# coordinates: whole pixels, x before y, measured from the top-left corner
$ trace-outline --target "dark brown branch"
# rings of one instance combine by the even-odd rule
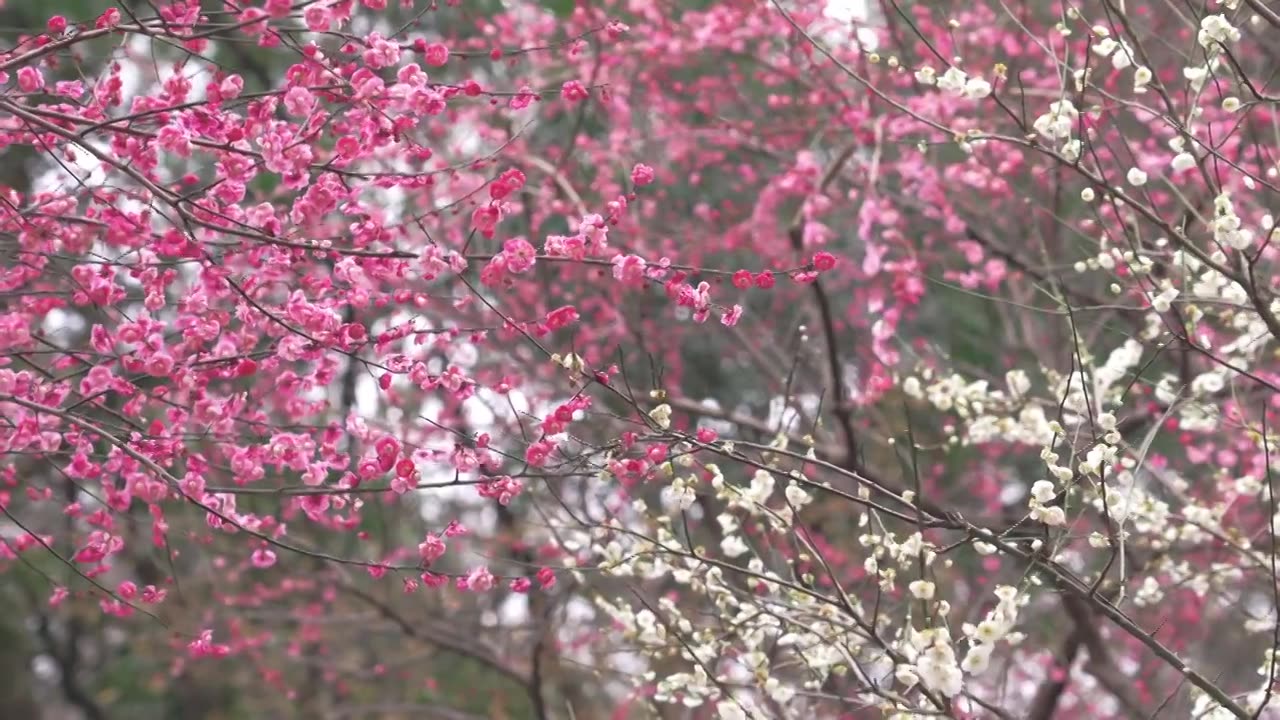
[[[852,469],[859,469],[862,463],[857,435],[853,425],[853,414],[848,399],[848,390],[845,386],[841,356],[836,332],[832,305],[820,278],[815,278],[810,286],[817,304],[823,333],[826,340],[828,367],[831,376],[830,380],[835,400],[833,412],[846,442],[844,465]],[[840,171],[856,149],[857,144],[849,144],[839,154],[830,165],[815,190],[817,194],[823,193]],[[793,250],[799,255],[803,253],[804,216],[802,207],[795,212],[788,229],[788,236]]]

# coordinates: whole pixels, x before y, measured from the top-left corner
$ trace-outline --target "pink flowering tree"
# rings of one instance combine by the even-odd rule
[[[1274,246],[1280,10],[1266,0],[1173,4],[1123,2],[858,3],[821,0],[626,2],[268,0],[257,2],[132,4],[41,18],[0,55],[0,147],[7,161],[0,197],[0,547],[16,649],[39,660],[14,672],[13,707],[47,699],[94,719],[175,706],[246,715],[704,718],[875,717],[1266,717],[1272,707],[1280,633],[1273,477],[1280,329]]]

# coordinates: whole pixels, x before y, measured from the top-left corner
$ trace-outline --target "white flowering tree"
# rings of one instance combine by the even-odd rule
[[[1209,8],[1130,3],[994,3],[964,10],[889,1],[868,24],[839,25],[795,4],[774,2],[757,12],[782,29],[777,49],[810,79],[868,97],[867,133],[850,146],[792,170],[800,208],[779,226],[800,243],[825,232],[856,247],[849,276],[808,281],[792,337],[780,348],[781,372],[756,381],[782,390],[754,411],[655,381],[648,397],[628,396],[633,417],[648,413],[622,442],[582,459],[600,474],[591,491],[601,504],[561,515],[577,574],[635,656],[615,667],[670,717],[776,718],[803,717],[1265,717],[1275,713],[1273,656],[1280,641],[1273,480],[1280,321],[1274,238],[1280,95],[1270,92],[1280,39],[1280,13],[1264,2],[1220,2]],[[886,294],[858,285],[892,278]]]

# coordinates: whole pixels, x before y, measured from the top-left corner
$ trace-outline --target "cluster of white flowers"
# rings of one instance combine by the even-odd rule
[[[634,577],[651,580],[673,575],[678,581],[688,581],[688,572],[668,564],[670,548],[680,548],[680,543],[668,527],[671,521],[668,516],[658,516],[653,519],[659,524],[652,539],[622,530],[623,523],[615,516],[609,518],[603,526],[592,529],[587,539],[561,536],[561,543],[570,553],[588,550],[599,570],[616,577]],[[632,503],[632,509],[642,517],[649,512],[643,500],[637,500]]]
[[[1052,372],[1047,372],[1055,398],[1060,398],[1067,413],[1064,418],[1067,424],[1072,425],[1089,420],[1089,400],[1094,403],[1093,414],[1100,414],[1104,404],[1117,404],[1126,387],[1121,381],[1142,361],[1143,345],[1135,339],[1129,339],[1110,353],[1105,363],[1095,368],[1089,374],[1077,371],[1064,378]],[[1092,361],[1086,353],[1082,360],[1086,364]]]
[[[1224,15],[1218,14],[1208,16],[1202,19],[1197,37],[1198,42],[1210,55],[1217,54],[1225,44],[1238,41],[1241,36],[1241,32],[1233,26]]]
[[[856,598],[847,605],[796,590],[795,582],[782,579],[753,554],[742,561],[739,581],[726,582],[727,569],[701,558],[708,552],[702,547],[689,552],[671,529],[673,521],[669,515],[652,515],[642,500],[634,500],[630,507],[654,526],[652,539],[625,530],[617,516],[586,534],[590,541],[575,538],[563,542],[566,548],[577,553],[588,544],[599,568],[612,576],[649,580],[668,579],[681,587],[682,599],[697,598],[713,612],[686,617],[669,597],[650,603],[596,597],[596,603],[621,629],[623,638],[646,657],[678,658],[689,663],[687,671],[657,677],[654,669],[636,676],[635,684],[656,686],[655,701],[692,707],[712,706],[721,718],[764,718],[763,699],[784,705],[792,702],[800,688],[817,692],[831,674],[843,674],[866,663],[865,637],[844,613],[863,613]],[[798,472],[757,470],[745,487],[730,487],[717,467],[708,465],[715,486],[729,507],[714,518],[722,532],[721,553],[734,561],[751,551],[743,539],[740,514],[772,518],[807,505],[813,500]],[[932,551],[918,534],[904,543],[884,543],[896,557],[932,556]],[[785,483],[783,492],[789,507],[777,511],[764,507],[775,495],[775,478]],[[682,499],[695,480],[675,478],[667,490]],[[782,533],[783,527],[771,522],[762,528]],[[796,560],[806,562],[810,557],[802,553]]]
[[[1214,200],[1215,215],[1211,224],[1215,241],[1236,250],[1245,250],[1253,243],[1253,232],[1247,229],[1243,229],[1241,220],[1235,211],[1230,192],[1224,190]]]
[[[1108,473],[1108,479],[1102,492],[1094,493],[1092,500],[1093,508],[1100,514],[1106,514],[1115,522],[1124,522],[1137,533],[1160,535],[1170,530],[1170,509],[1167,503],[1156,498],[1138,485],[1133,473],[1136,462],[1130,457],[1120,459],[1117,470]],[[1104,536],[1098,534],[1090,537],[1090,545],[1094,547],[1107,547],[1110,541]]]
[[[1211,266],[1201,262],[1199,258],[1192,254],[1177,249],[1171,257],[1170,269],[1185,277],[1184,285],[1191,284],[1190,293],[1193,298],[1209,300],[1215,303],[1225,301],[1236,306],[1245,306],[1248,301],[1248,294],[1244,287],[1219,272]],[[1216,261],[1220,259],[1225,260],[1225,256],[1219,254],[1210,258]]]
[[[1154,266],[1154,260],[1144,255],[1140,255],[1131,250],[1124,250],[1110,245],[1105,236],[1099,240],[1099,253],[1086,261],[1077,261],[1074,266],[1075,271],[1082,273],[1087,271],[1100,269],[1108,271],[1114,270],[1118,265],[1126,268],[1136,275],[1148,275]],[[1094,199],[1095,194],[1092,188],[1083,188],[1081,197],[1087,201]]]
[[[1110,58],[1113,66],[1116,70],[1123,70],[1133,65],[1135,60],[1134,51],[1124,39],[1117,40],[1110,37],[1110,31],[1102,26],[1093,27],[1094,34],[1102,38],[1091,47],[1094,53],[1105,58]]]
[[[718,720],[755,720],[768,717],[750,700],[729,699],[717,702],[716,709]]]
[[[797,483],[789,483],[784,490],[784,495],[789,505],[797,509],[802,508],[812,502],[812,496]]]
[[[674,673],[661,679],[655,688],[654,701],[661,703],[673,703],[679,695],[680,702],[687,707],[695,708],[703,705],[706,701],[719,696],[719,690],[709,677],[702,665],[696,665],[692,672]]]
[[[697,479],[693,477],[684,478],[676,477],[662,491],[661,495],[663,503],[672,512],[678,512],[687,510],[692,507],[696,500],[696,491]]]
[[[969,381],[955,373],[935,379],[932,369],[926,369],[918,376],[909,376],[901,382],[902,392],[915,399],[928,401],[934,408],[944,412],[953,412],[967,424],[963,438],[955,436],[953,442],[976,445],[1000,441],[1031,445],[1043,445],[1051,440],[1052,434],[1043,406],[1028,400],[1032,382],[1024,370],[1013,370],[1006,373],[1006,389],[993,389],[986,380]]]
[[[858,538],[859,544],[871,550],[862,565],[867,574],[876,575],[880,580],[880,588],[887,592],[894,588],[898,571],[894,564],[907,570],[922,561],[926,568],[931,566],[937,556],[934,546],[925,540],[919,532],[914,533],[902,542],[898,542],[892,533],[887,531],[883,533],[865,533]],[[932,583],[918,579],[909,586],[909,590],[919,599],[930,599],[933,592]],[[943,601],[941,607],[944,611],[950,607]]]
[[[1169,312],[1172,306],[1172,302],[1179,296],[1180,292],[1176,287],[1173,287],[1171,282],[1166,279],[1162,281],[1162,288],[1159,293],[1149,292],[1147,294],[1152,307],[1156,312],[1161,313]]]
[[[1138,59],[1133,49],[1123,38],[1119,39],[1112,38],[1110,30],[1104,26],[1098,25],[1091,28],[1091,33],[1100,39],[1092,45],[1092,51],[1100,57],[1109,58],[1114,69],[1120,71],[1134,66],[1134,92],[1139,94],[1147,92],[1147,86],[1154,78],[1154,74],[1150,68],[1140,65],[1135,66]],[[1085,69],[1074,71],[1077,91],[1081,91],[1087,79]]]
[[[1139,607],[1146,607],[1154,605],[1160,602],[1164,598],[1164,593],[1159,583],[1154,577],[1148,576],[1143,581],[1134,597],[1134,604]]]
[[[772,496],[775,488],[774,473],[763,469],[757,469],[748,485],[744,488],[727,483],[721,473],[715,472],[712,479],[712,486],[717,492],[717,497],[727,501],[731,507],[739,508],[751,514],[761,514],[767,511],[767,504]]]
[[[1019,594],[1016,588],[1009,586],[999,586],[995,592],[999,602],[977,626],[965,622],[961,629],[971,645],[962,662],[957,659],[950,632],[944,627],[931,628],[920,631],[908,627],[905,640],[900,649],[906,661],[895,668],[894,674],[897,681],[908,687],[918,683],[930,690],[949,697],[957,695],[963,690],[964,674],[976,675],[986,671],[995,645],[1003,640],[1015,645],[1022,640],[1021,634],[1013,632],[1020,606],[1026,602],[1026,597]]]
[[[1188,83],[1192,91],[1198,93],[1202,90],[1206,82],[1217,69],[1220,65],[1216,57],[1206,65],[1185,67],[1182,72],[1184,78]]]
[[[914,77],[920,83],[937,87],[952,96],[975,100],[984,98],[991,94],[992,90],[991,84],[980,76],[970,77],[966,72],[955,66],[950,67],[940,77],[932,67],[925,65],[915,72]]]
[[[1066,520],[1065,512],[1062,507],[1045,505],[1055,497],[1057,493],[1054,483],[1047,480],[1038,480],[1032,486],[1029,503],[1031,519],[1052,526],[1057,526],[1065,524]]]
[[[1081,143],[1079,139],[1071,139],[1079,119],[1079,112],[1071,101],[1066,99],[1062,99],[1050,104],[1048,112],[1039,116],[1034,122],[1033,126],[1037,134],[1050,140],[1061,142],[1060,153],[1069,160],[1074,161],[1080,157],[1081,149]]]
[[[1182,297],[1181,316],[1187,324],[1185,330],[1201,348],[1213,350],[1226,364],[1194,378],[1189,388],[1180,388],[1178,378],[1166,376],[1156,386],[1156,396],[1162,403],[1171,404],[1186,390],[1195,399],[1206,399],[1222,391],[1237,371],[1254,366],[1267,350],[1265,341],[1270,335],[1265,322],[1254,307],[1246,288],[1192,254],[1179,249],[1173,252],[1167,265],[1171,276],[1161,281],[1163,289],[1159,294],[1149,296],[1156,312],[1166,311],[1175,297]],[[1213,224],[1214,238],[1225,246],[1243,247],[1253,243],[1253,233],[1242,228],[1229,199],[1223,195],[1216,202],[1218,215]],[[1187,430],[1209,430],[1217,421],[1216,408],[1207,403],[1185,403],[1179,408]],[[1215,321],[1216,348],[1210,343],[1208,334],[1195,329],[1207,317],[1199,302],[1210,309],[1209,319]],[[1165,331],[1164,323],[1148,317],[1148,328],[1142,335],[1143,340],[1153,340]],[[1209,256],[1219,266],[1230,266],[1229,258],[1220,249]],[[1280,302],[1272,301],[1269,308],[1272,313],[1280,311]],[[1271,220],[1264,218],[1263,228],[1270,231]]]
[[[549,358],[550,362],[563,368],[569,371],[572,376],[584,372],[586,366],[583,357],[571,352],[562,357],[559,353],[552,354]]]
[[[895,677],[901,683],[909,687],[918,683],[930,690],[952,698],[963,690],[963,674],[956,658],[949,631],[944,627],[919,631],[908,627],[908,641],[901,650],[910,662],[899,666],[895,671]]]
[[[1096,419],[1097,429],[1103,433],[1102,441],[1094,445],[1086,454],[1086,459],[1077,465],[1081,472],[1092,475],[1102,475],[1107,467],[1115,465],[1118,451],[1117,444],[1122,440],[1117,428],[1117,418],[1111,412],[1102,412]]]
[[[672,412],[670,405],[663,403],[652,409],[648,414],[651,419],[663,430],[670,428]]]
[[[968,623],[962,624],[962,631],[971,644],[962,664],[962,668],[965,672],[975,675],[983,672],[987,669],[990,657],[997,643],[1003,640],[1013,645],[1020,643],[1023,635],[1012,631],[1016,623],[1020,606],[1026,603],[1029,597],[1019,594],[1017,588],[1010,586],[1000,586],[995,591],[998,601],[996,607],[990,611],[982,621],[975,626]]]

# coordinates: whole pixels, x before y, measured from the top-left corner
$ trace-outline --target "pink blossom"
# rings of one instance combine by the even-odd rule
[[[517,110],[525,109],[538,97],[528,85],[524,85],[520,90],[510,101],[510,108]]]
[[[219,91],[222,99],[233,99],[239,96],[243,89],[244,83],[242,76],[233,74],[225,78],[219,85]]]
[[[446,545],[440,538],[433,534],[429,533],[425,536],[424,541],[418,545],[419,552],[422,560],[425,564],[429,565],[442,556],[446,551]]]
[[[497,224],[501,221],[503,214],[501,209],[495,201],[476,208],[472,215],[472,225],[485,237],[492,238],[494,234]]]
[[[490,185],[489,192],[492,199],[499,200],[519,190],[524,186],[526,178],[524,174],[519,170],[514,168],[506,171]]]
[[[743,313],[743,306],[736,304],[723,313],[721,317],[721,323],[726,326],[731,327],[737,325]]]
[[[835,256],[828,252],[821,251],[814,254],[811,262],[815,269],[819,271],[826,271],[834,268],[837,262]]]
[[[99,16],[95,22],[95,27],[100,28],[113,27],[119,24],[121,17],[119,9],[113,7],[105,11]]]
[[[555,450],[555,445],[551,441],[545,440],[541,440],[534,443],[530,444],[526,451],[526,460],[531,466],[540,467],[545,465],[552,452]]]
[[[571,80],[564,83],[562,87],[562,95],[568,102],[576,102],[585,100],[589,97],[589,93],[585,86],[579,81],[575,80]]]
[[[316,98],[308,88],[295,86],[289,89],[284,96],[284,104],[287,111],[292,115],[299,117],[304,117],[310,115],[316,105]]]
[[[276,553],[270,549],[266,548],[258,548],[252,554],[251,559],[251,563],[255,568],[262,569],[268,568],[272,566],[276,563],[277,559]]]
[[[431,43],[424,48],[423,53],[424,62],[428,65],[434,67],[442,67],[448,62],[449,56],[449,50],[447,46],[441,43]]]
[[[647,263],[643,258],[635,255],[624,255],[618,254],[613,259],[613,277],[625,283],[633,285],[644,282]]]
[[[505,241],[502,254],[505,260],[506,269],[517,274],[528,272],[536,262],[536,250],[524,238],[518,237]]]
[[[398,495],[402,495],[414,489],[418,485],[417,473],[408,476],[402,475],[397,475],[390,480],[390,489]]]
[[[398,62],[401,52],[398,44],[388,40],[376,32],[370,34],[366,39],[367,49],[363,54],[363,59],[368,66],[374,68],[382,68],[394,65]]]
[[[543,567],[538,570],[536,576],[538,581],[544,590],[550,590],[556,585],[556,577],[554,572],[551,568]]]
[[[644,164],[636,164],[633,168],[631,174],[632,183],[637,187],[644,186],[650,184],[654,181],[655,175],[653,168]]]
[[[205,629],[200,633],[199,637],[188,644],[188,655],[193,658],[222,658],[230,654],[230,647],[224,644],[217,644],[213,642],[213,630]]]
[[[577,322],[580,316],[576,308],[569,306],[565,306],[556,309],[548,313],[546,320],[547,326],[552,330],[556,330]]]
[[[473,592],[486,592],[492,589],[496,585],[496,580],[487,567],[482,566],[473,569],[463,578],[459,578],[457,582],[458,588],[472,591]]]
[[[18,83],[19,87],[23,92],[32,93],[45,88],[45,79],[39,69],[31,66],[27,66],[18,69]]]
[[[497,500],[500,505],[506,506],[523,491],[523,484],[509,476],[500,476],[477,486],[479,494],[483,497]]]

